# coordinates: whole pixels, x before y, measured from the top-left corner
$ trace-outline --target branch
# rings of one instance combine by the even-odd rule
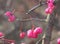
[[[20,21],[22,22],[29,21],[36,20],[34,21],[46,22],[46,19],[42,19],[34,18],[30,18],[28,19],[21,19],[23,20],[19,19],[15,19]]]
[[[33,11],[39,7],[40,7],[46,4],[47,3],[41,3],[43,2],[40,3],[29,10],[28,11],[26,14],[28,14]]]
[[[44,43],[45,33],[42,38],[35,43],[38,44],[41,42],[43,43],[41,44],[45,44]]]

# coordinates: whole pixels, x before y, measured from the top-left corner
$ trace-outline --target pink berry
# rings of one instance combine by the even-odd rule
[[[54,6],[51,8],[54,9],[56,7]]]
[[[4,14],[9,17],[9,15],[10,17],[12,13],[9,11],[8,11]]]
[[[20,38],[24,38],[26,34],[24,33],[26,32],[21,32],[20,34]]]
[[[51,14],[52,13],[54,8],[52,8],[48,7],[45,11],[47,14]]]
[[[4,36],[4,35],[1,31],[0,34],[0,38]]]
[[[37,27],[34,31],[35,34],[41,34],[42,32],[42,28],[41,27]]]
[[[54,6],[53,3],[48,3],[48,7],[52,7],[51,8]]]
[[[28,38],[37,38],[38,36],[38,35],[34,33],[33,34],[34,30],[31,30],[31,29],[27,31],[27,34]]]
[[[13,15],[11,16],[10,16],[8,20],[9,22],[13,22],[15,20],[15,16]]]
[[[45,8],[45,13],[47,13],[48,14],[49,12],[49,8],[47,8],[46,10]]]
[[[49,10],[50,15],[53,11],[53,9],[51,7]]]
[[[58,44],[60,44],[60,38],[58,38],[57,41]]]
[[[32,38],[37,38],[39,36],[36,34],[34,32]]]
[[[31,29],[27,31],[27,36],[28,38],[32,38],[33,34],[33,29],[32,31]]]
[[[48,3],[53,3],[55,1],[53,0],[47,0]]]

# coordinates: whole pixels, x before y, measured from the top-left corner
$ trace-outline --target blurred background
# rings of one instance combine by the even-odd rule
[[[29,19],[31,15],[31,18],[37,18],[37,19],[46,19],[46,16],[48,16],[46,15],[45,10],[47,8],[47,5],[43,5],[44,6],[38,7],[37,9],[31,12],[30,12],[30,14],[26,15],[26,13],[28,12],[28,10],[37,5],[40,3],[40,0],[0,0],[0,31],[3,32],[5,34],[5,38],[7,38],[7,39],[11,39],[16,41],[16,44],[21,44],[21,42],[25,42],[26,44],[36,44],[37,41],[38,41],[39,39],[41,39],[42,35],[44,34],[44,32],[47,32],[45,31],[47,26],[47,23],[46,22],[41,22],[39,20],[33,20],[34,23],[33,23],[35,25],[35,27],[42,27],[43,28],[43,33],[41,35],[39,35],[39,37],[37,39],[30,39],[26,37],[24,39],[22,39],[19,37],[19,34],[20,34],[20,28],[21,28],[21,25],[22,25],[22,31],[26,32],[26,31],[32,27],[32,22],[31,22],[32,20],[23,21],[24,19]],[[56,0],[56,14],[57,14],[56,21],[55,23],[56,26],[54,26],[51,37],[53,37],[51,38],[51,44],[57,44],[57,41],[56,40],[57,40],[57,38],[59,38],[60,37],[60,7],[59,4],[60,4],[60,0]],[[13,22],[8,22],[7,17],[4,14],[6,11],[13,11],[15,9],[16,10],[14,14],[15,15],[17,20]],[[42,0],[44,3],[46,0]],[[20,19],[19,21],[18,19]],[[22,22],[23,24],[21,24]],[[27,42],[27,41],[29,41]],[[21,21],[20,21],[21,20]]]

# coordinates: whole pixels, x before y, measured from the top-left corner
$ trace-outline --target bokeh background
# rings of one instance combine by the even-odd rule
[[[34,23],[33,24],[36,26],[34,27],[39,27],[39,26],[43,28],[43,32],[42,35],[38,35],[40,36],[36,39],[30,39],[26,37],[23,39],[22,40],[19,36],[21,25],[22,25],[22,31],[26,32],[26,31],[32,27],[32,21],[31,23],[32,20],[22,21],[25,19],[30,19],[30,17],[31,15],[31,18],[44,19],[46,19],[46,15],[47,16],[45,12],[45,10],[47,7],[47,5],[42,5],[44,6],[39,7],[35,10],[31,12],[29,13],[31,14],[26,15],[26,12],[28,12],[28,10],[37,5],[40,3],[40,0],[0,0],[0,31],[4,33],[5,34],[5,38],[10,39],[16,40],[16,44],[21,44],[21,42],[25,42],[27,44],[36,44],[36,42],[40,39],[41,39],[42,36],[45,31],[46,33],[45,29],[46,31],[47,23],[45,22],[41,22],[38,20],[33,20],[33,21]],[[59,38],[60,36],[60,7],[59,3],[60,5],[60,0],[56,0],[56,9],[57,7],[56,11],[57,17],[56,15],[56,20],[55,24],[56,26],[55,25],[52,32],[52,36],[51,34],[52,37],[51,40],[51,44],[57,44],[57,38]],[[17,20],[13,22],[8,22],[7,18],[4,14],[5,12],[9,10],[9,11],[13,11],[15,9],[16,10],[14,14],[15,15]],[[43,0],[41,1],[45,1],[47,0]],[[19,20],[18,21],[18,19],[19,19]],[[24,24],[22,24],[22,23],[23,23]]]

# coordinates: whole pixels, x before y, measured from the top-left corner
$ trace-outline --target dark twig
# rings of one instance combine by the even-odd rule
[[[28,14],[36,9],[41,6],[45,5],[47,3],[39,3],[39,4],[35,6],[29,10],[28,11],[26,14]]]

